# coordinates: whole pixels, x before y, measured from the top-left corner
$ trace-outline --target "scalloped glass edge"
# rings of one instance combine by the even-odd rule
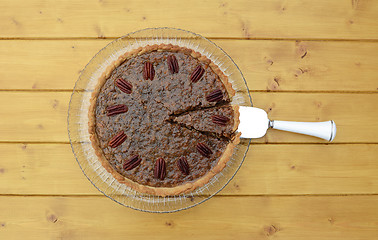
[[[111,42],[97,53],[85,67],[76,83],[70,100],[67,120],[68,124],[68,133],[72,150],[81,170],[91,183],[103,194],[119,204],[141,211],[163,213],[174,212],[190,208],[204,202],[221,191],[233,178],[243,163],[250,145],[250,139],[241,139],[241,143],[237,145],[231,158],[224,169],[206,184],[190,193],[175,196],[161,197],[139,193],[114,179],[112,175],[106,171],[98,160],[91,145],[88,132],[88,114],[89,100],[99,77],[105,70],[105,68],[122,54],[133,49],[150,44],[169,43],[193,49],[211,59],[228,77],[236,93],[232,100],[232,104],[252,106],[252,102],[248,87],[243,75],[238,67],[229,55],[213,42],[197,34],[185,30],[173,28],[149,28],[130,33]]]

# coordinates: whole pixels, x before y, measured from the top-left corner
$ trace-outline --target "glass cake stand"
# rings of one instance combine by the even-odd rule
[[[233,178],[242,164],[250,145],[250,139],[242,139],[241,143],[236,147],[233,155],[224,170],[215,176],[205,185],[189,193],[175,196],[161,197],[140,193],[118,182],[107,170],[103,168],[96,155],[89,139],[88,126],[88,111],[91,95],[99,77],[110,63],[117,59],[121,54],[142,46],[164,43],[182,46],[193,49],[212,60],[229,78],[236,92],[231,103],[246,106],[253,106],[246,82],[241,72],[229,55],[211,41],[197,34],[185,30],[170,28],[150,28],[134,32],[115,40],[99,51],[85,67],[75,85],[70,101],[68,113],[68,132],[72,150],[81,169],[90,182],[102,193],[119,204],[142,211],[151,212],[174,212],[195,206],[209,199],[223,189]]]

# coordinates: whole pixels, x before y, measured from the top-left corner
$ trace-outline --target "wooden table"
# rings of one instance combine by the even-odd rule
[[[50,1],[0,0],[0,7],[0,239],[291,239],[378,239],[378,1],[370,0],[296,0],[255,0],[166,1],[85,0]],[[270,118],[282,120],[315,121],[336,120],[338,131],[335,141],[331,144],[316,138],[270,130],[265,138],[254,140],[243,166],[235,178],[220,194],[203,204],[191,209],[171,214],[152,214],[140,212],[118,205],[98,192],[81,172],[70,149],[66,123],[68,104],[72,89],[81,71],[94,54],[114,39],[135,30],[161,26],[177,27],[196,32],[209,38],[224,49],[237,62],[247,80],[255,106],[268,110]]]

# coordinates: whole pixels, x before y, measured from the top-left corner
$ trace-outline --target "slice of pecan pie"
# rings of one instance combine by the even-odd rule
[[[143,47],[126,53],[108,67],[100,78],[92,96],[89,112],[89,131],[93,147],[102,164],[119,182],[128,186],[141,193],[163,196],[187,193],[207,183],[213,176],[221,171],[231,157],[234,148],[239,142],[239,134],[235,134],[239,121],[238,107],[230,105],[231,98],[235,93],[227,78],[216,65],[204,56],[192,50],[178,46],[161,44]]]
[[[197,130],[201,132],[212,133],[219,137],[231,138],[237,129],[239,122],[239,106],[235,105],[228,105],[223,106],[201,109],[185,113],[178,116],[172,116],[172,121],[180,124],[188,128]]]

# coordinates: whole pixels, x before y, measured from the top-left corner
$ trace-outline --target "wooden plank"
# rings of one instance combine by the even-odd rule
[[[378,162],[377,164],[378,149],[378,145],[299,145],[295,144],[283,145],[268,145],[251,145],[250,149],[240,171],[236,177],[226,189],[226,194],[243,194],[246,192],[251,195],[258,194],[349,194],[372,193],[376,194],[378,191]]]
[[[46,40],[40,41],[16,41],[12,40],[8,41],[3,40],[0,45],[0,63],[3,67],[0,73],[0,89],[73,89],[74,86],[82,70],[95,54],[110,42],[109,40],[85,41],[72,40],[64,41],[50,41]]]
[[[25,236],[29,239],[114,239],[162,239],[177,239],[187,235],[192,239],[288,239],[292,240],[313,239],[375,239],[378,234],[378,196],[351,196],[347,197],[216,197],[203,204],[189,210],[168,214],[155,214],[139,212],[119,205],[104,197],[0,197],[0,238],[5,239],[13,239]]]
[[[282,93],[253,93],[252,98],[256,107],[262,108],[267,111],[270,119],[274,120],[303,121],[320,121],[335,120],[337,127],[337,134],[334,142],[377,142],[378,124],[376,120],[378,116],[377,106],[378,98],[378,94],[336,94]],[[296,142],[300,139],[304,142],[326,142],[313,137],[285,132],[277,130],[269,129],[267,133],[263,138],[253,140],[253,142],[264,142],[268,143],[281,142]]]
[[[236,176],[228,186],[219,195],[279,195],[308,194],[378,194],[378,162],[376,158],[378,154],[378,145],[299,145],[295,144],[283,145],[252,145],[241,168]],[[74,194],[87,195],[101,195],[84,176],[78,166],[68,144],[0,144],[0,194],[15,194],[70,195]]]
[[[307,41],[299,42],[293,41],[247,40],[215,40],[214,42],[225,50],[234,60],[238,65],[243,73],[251,90],[298,91],[373,91],[378,92],[378,42],[351,42]],[[94,55],[112,40],[66,40],[52,41],[40,40],[26,41],[20,40],[18,41],[1,41],[0,48],[0,63],[3,67],[0,73],[0,89],[72,89],[81,71]]]
[[[41,142],[56,141],[60,142],[63,141],[68,142],[67,123],[68,106],[71,93],[65,92],[2,92],[0,95],[0,100],[3,104],[0,105],[0,133],[1,131],[0,141],[43,141]]]
[[[0,164],[0,180],[1,184],[0,191],[3,194],[55,194],[59,195],[68,194],[101,194],[92,185],[83,174],[78,165],[72,152],[69,144],[0,144],[0,157],[2,160]]]
[[[378,92],[378,81],[377,77],[378,69],[378,43],[344,42],[314,41],[261,41],[219,41],[219,46],[229,53],[240,67],[245,77],[250,90],[297,91],[373,91]]]
[[[151,27],[179,27],[212,37],[263,38],[315,38],[338,39],[378,39],[378,5],[376,1],[372,0],[359,1],[355,0],[330,1],[322,0],[317,1],[305,0],[300,1],[290,0],[283,2],[278,0],[260,1],[237,0],[233,1],[207,1],[205,5],[201,0],[192,1],[189,8],[186,2],[180,1],[128,1],[127,5],[123,0],[108,1],[104,0],[97,1],[73,0],[56,2],[39,0],[27,1],[17,0],[13,1],[2,1],[0,5],[1,12],[0,21],[1,37],[13,38],[28,37],[118,37],[135,30]]]
[[[377,110],[378,94],[338,94],[316,93],[271,93],[257,92],[252,94],[255,107],[263,108],[268,111],[270,119],[281,120],[312,121],[320,121],[333,120],[337,122],[338,132],[334,141],[340,143],[351,142],[355,143],[378,142],[378,135]],[[11,104],[4,104],[0,105],[1,116],[0,121],[0,141],[16,141],[67,142],[68,138],[66,121],[68,105],[71,93],[67,92],[15,92],[11,91],[0,93],[0,102],[7,103],[11,100]],[[252,140],[253,142],[268,143],[297,142],[326,143],[326,141],[312,137],[269,129],[265,138]]]

